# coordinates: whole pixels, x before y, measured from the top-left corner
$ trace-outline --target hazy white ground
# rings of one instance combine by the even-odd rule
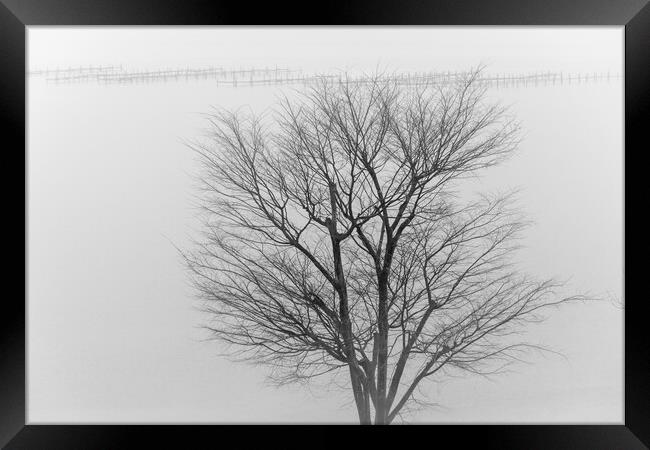
[[[349,422],[357,419],[346,394],[295,386],[278,389],[264,385],[264,369],[217,358],[218,346],[201,340],[207,336],[196,327],[208,319],[193,308],[192,292],[173,244],[183,247],[196,224],[192,204],[193,155],[181,141],[198,136],[206,125],[201,116],[212,104],[234,109],[246,104],[259,113],[270,108],[280,87],[225,87],[209,81],[135,85],[53,84],[31,77],[28,89],[28,412],[29,423],[146,422]],[[378,66],[399,70],[459,70],[484,62],[492,72],[552,70],[571,72],[622,72],[622,29],[383,29],[355,30],[335,28],[293,31],[261,29],[199,29],[181,32],[170,30],[36,28],[29,31],[29,68],[119,63],[136,67],[224,65],[231,67],[289,66],[307,70],[373,70]],[[623,81],[492,90],[489,95],[509,105],[526,132],[518,156],[489,172],[472,186],[477,189],[522,188],[520,202],[535,225],[528,230],[520,256],[524,268],[534,275],[568,277],[571,292],[587,291],[622,303],[623,112]],[[468,422],[621,423],[623,418],[623,310],[608,304],[566,306],[528,336],[561,351],[565,357],[531,355],[531,364],[514,367],[516,372],[489,379],[465,377],[427,385],[431,401],[442,405],[410,416],[412,422]]]

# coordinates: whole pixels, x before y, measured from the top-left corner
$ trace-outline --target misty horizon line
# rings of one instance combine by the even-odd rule
[[[243,68],[228,68],[213,66],[155,69],[129,69],[122,65],[89,65],[54,69],[49,68],[27,71],[26,76],[44,76],[46,81],[55,83],[94,82],[101,84],[122,84],[211,80],[218,84],[233,86],[247,86],[297,84],[306,84],[326,80],[353,83],[367,83],[380,79],[405,85],[444,84],[455,83],[469,74],[470,70],[403,71],[381,72],[372,75],[364,72],[339,71],[319,72],[305,72],[301,69],[293,69],[285,67]],[[617,72],[592,71],[574,72],[557,71],[507,72],[492,72],[482,71],[476,81],[495,87],[508,87],[573,84],[593,82],[605,82],[621,78],[621,74]]]

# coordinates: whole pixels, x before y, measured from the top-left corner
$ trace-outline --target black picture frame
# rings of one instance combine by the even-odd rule
[[[343,441],[339,434],[322,426],[311,426],[289,431],[284,427],[262,426],[250,433],[236,426],[74,425],[26,425],[25,354],[26,249],[26,217],[25,76],[26,25],[41,25],[361,25],[625,25],[625,206],[625,244],[625,425],[538,425],[462,426],[408,427],[375,428],[371,437],[405,444],[416,439],[433,439],[432,445],[451,440],[455,448],[546,449],[641,449],[650,447],[650,341],[647,330],[648,307],[644,296],[630,296],[631,288],[643,278],[632,275],[643,269],[642,263],[634,265],[627,243],[643,223],[628,217],[629,210],[644,209],[640,196],[648,187],[631,188],[632,181],[643,179],[644,173],[635,178],[628,169],[639,169],[640,164],[629,165],[630,160],[639,161],[646,148],[646,122],[650,99],[650,7],[647,0],[550,0],[434,1],[402,0],[398,2],[370,1],[306,4],[264,2],[139,0],[0,0],[0,112],[3,131],[2,137],[4,224],[9,228],[4,234],[5,259],[11,265],[3,274],[5,288],[0,316],[0,444],[9,449],[138,448],[146,442],[146,449],[153,446],[192,448],[200,442],[215,447],[227,444],[229,439],[251,448],[250,439],[300,446],[304,435],[311,443],[319,441],[336,445]],[[371,436],[367,427],[347,428],[366,440]]]

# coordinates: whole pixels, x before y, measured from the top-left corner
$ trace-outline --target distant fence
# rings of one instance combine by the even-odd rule
[[[83,67],[60,69],[49,69],[30,71],[27,75],[34,76],[44,76],[48,82],[60,83],[81,82],[116,83],[143,83],[177,81],[204,80],[213,80],[219,83],[237,86],[239,84],[280,84],[290,80],[296,80],[302,77],[302,71],[283,68],[245,69],[227,69],[219,67],[210,67],[197,69],[189,68],[182,68],[158,70],[131,70],[125,69],[121,66],[89,66]]]
[[[153,70],[131,70],[113,65],[109,66],[92,66],[58,69],[31,70],[27,75],[44,77],[48,82],[61,83],[135,84],[186,81],[211,80],[217,85],[233,86],[286,85],[309,84],[324,80],[352,83],[368,83],[374,81],[375,77],[345,74],[303,74],[301,70],[294,70],[286,68],[277,68],[226,69],[218,67]],[[606,73],[569,73],[548,71],[524,74],[520,73],[510,74],[481,74],[476,81],[496,88],[527,87],[580,83],[605,82],[620,78],[620,74]],[[405,85],[444,84],[455,83],[467,76],[467,72],[438,71],[440,72],[422,72],[394,73],[381,76],[382,79]]]

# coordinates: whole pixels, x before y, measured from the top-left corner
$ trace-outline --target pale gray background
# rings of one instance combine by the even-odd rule
[[[191,201],[194,160],[182,140],[197,137],[206,125],[200,114],[213,105],[232,107],[248,105],[257,112],[271,107],[279,87],[225,87],[209,81],[138,85],[48,84],[41,78],[30,78],[28,89],[28,423],[151,422],[355,422],[356,416],[347,394],[295,386],[278,389],[264,384],[264,368],[232,363],[215,355],[219,349],[197,326],[208,319],[196,310],[181,262],[172,243],[184,247],[196,226]],[[296,28],[72,28],[28,27],[28,69],[114,64],[137,68],[224,66],[234,68],[287,66],[307,71],[464,70],[483,62],[493,73],[546,71],[623,73],[623,28]],[[623,84],[620,78],[604,83],[490,90],[490,95],[509,105],[522,124],[526,134],[517,157],[488,173],[474,187],[494,189],[522,188],[520,203],[535,223],[526,236],[520,258],[525,269],[539,276],[571,277],[569,287],[574,292],[588,291],[622,304]],[[565,307],[528,337],[561,351],[565,357],[531,355],[531,364],[517,366],[515,372],[489,380],[470,376],[428,385],[429,399],[442,405],[410,416],[414,422],[468,422],[621,423],[623,419],[623,309],[608,303]]]

